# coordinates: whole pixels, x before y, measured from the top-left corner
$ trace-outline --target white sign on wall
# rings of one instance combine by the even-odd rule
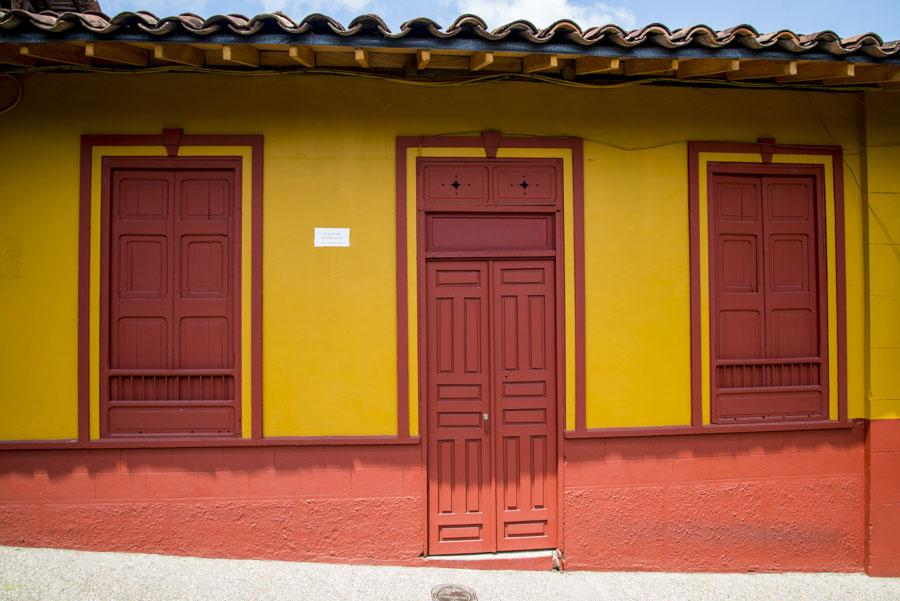
[[[326,228],[316,227],[314,230],[314,247],[350,247],[350,228]]]

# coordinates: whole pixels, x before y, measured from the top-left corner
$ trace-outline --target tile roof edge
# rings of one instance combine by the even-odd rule
[[[872,32],[841,38],[831,29],[802,35],[787,29],[764,33],[744,24],[720,30],[701,24],[671,30],[662,23],[652,23],[630,31],[613,24],[583,28],[573,20],[561,19],[544,28],[539,28],[529,21],[517,20],[493,29],[478,15],[468,14],[460,15],[446,29],[434,20],[422,17],[407,20],[394,32],[378,14],[362,14],[345,26],[334,18],[320,13],[311,14],[298,21],[281,12],[263,13],[249,17],[241,14],[214,15],[206,17],[191,13],[161,17],[147,11],[123,12],[110,16],[102,12],[31,12],[19,9],[0,9],[0,38],[24,32],[55,34],[84,33],[114,37],[133,32],[161,37],[176,33],[203,36],[221,32],[227,32],[250,37],[265,31],[299,35],[324,31],[342,37],[380,37],[386,40],[398,40],[404,38],[430,38],[438,41],[453,38],[475,38],[486,42],[523,41],[538,45],[550,43],[584,47],[603,44],[629,48],[646,45],[676,50],[693,44],[713,51],[734,45],[749,50],[777,49],[799,54],[815,50],[836,56],[858,53],[876,59],[900,55],[900,40],[886,41]]]

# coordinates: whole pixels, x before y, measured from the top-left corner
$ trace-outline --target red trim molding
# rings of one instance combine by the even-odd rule
[[[93,148],[99,146],[158,146],[166,148],[167,156],[177,155],[178,149],[184,146],[234,146],[250,148],[252,160],[251,184],[252,214],[251,252],[252,256],[251,293],[251,418],[253,439],[262,438],[262,377],[261,360],[262,294],[263,138],[259,135],[185,135],[179,130],[165,130],[159,135],[83,135],[81,141],[81,166],[79,224],[78,345],[78,437],[77,446],[110,446],[111,442],[90,440],[90,362],[89,357],[90,289],[91,209],[93,157]],[[47,445],[72,446],[71,441],[45,442],[1,443],[0,449],[23,445]],[[139,445],[164,446],[178,445],[188,441],[148,438]],[[227,442],[221,438],[212,438],[207,441],[201,440],[189,442],[198,446],[221,445]],[[129,440],[114,441],[115,446],[128,445]],[[218,160],[223,157],[207,157]]]
[[[317,437],[304,437],[236,438],[132,438],[118,437],[114,439],[96,440],[84,442],[76,439],[68,440],[0,441],[0,452],[7,450],[51,450],[74,449],[115,449],[138,448],[184,448],[263,447],[332,446],[376,446],[417,445],[421,441],[418,436],[401,440],[394,436],[331,436]]]
[[[409,439],[409,377],[408,286],[407,260],[409,251],[407,243],[407,150],[411,148],[433,147],[448,148],[484,148],[487,158],[494,158],[498,148],[555,148],[571,150],[572,156],[574,244],[575,297],[574,301],[575,335],[575,408],[576,430],[585,430],[585,366],[584,225],[583,142],[580,138],[562,137],[509,137],[495,131],[486,131],[480,136],[473,137],[455,136],[399,136],[396,140],[396,257],[397,279],[397,341],[398,415],[398,439],[403,440]],[[424,412],[420,395],[419,404],[419,433],[424,432]],[[558,418],[565,431],[565,402]],[[564,360],[560,371],[563,380],[565,376]],[[564,289],[559,296],[564,299]]]

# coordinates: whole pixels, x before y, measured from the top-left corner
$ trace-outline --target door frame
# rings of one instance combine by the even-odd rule
[[[442,213],[490,214],[499,213],[511,217],[536,214],[553,215],[553,253],[534,251],[501,251],[445,252],[429,257],[425,245],[426,210],[421,193],[422,182],[418,175],[421,158],[416,159],[415,195],[416,201],[416,296],[419,409],[419,433],[424,476],[422,485],[423,513],[423,546],[426,557],[430,555],[429,474],[429,448],[427,364],[427,327],[426,323],[427,289],[427,263],[441,261],[552,260],[554,265],[554,280],[556,364],[556,426],[552,433],[556,438],[556,550],[563,549],[563,467],[566,420],[566,335],[565,259],[564,161],[556,157],[488,157],[428,156],[428,162],[468,162],[479,163],[497,161],[498,164],[518,162],[559,163],[560,185],[559,197],[555,206],[507,205],[490,209],[457,204],[441,209]],[[575,268],[576,288],[576,374],[583,374],[584,343],[583,328],[583,291],[584,274]],[[579,227],[581,219],[576,219],[576,257],[583,253],[583,230]],[[575,202],[575,215],[581,217],[581,202]],[[576,379],[576,398],[579,390],[578,379],[583,384],[583,375]],[[492,447],[491,464],[494,471],[496,458]],[[583,260],[576,262],[576,266],[583,265]],[[573,153],[573,171],[576,158]],[[497,491],[492,481],[492,490]]]

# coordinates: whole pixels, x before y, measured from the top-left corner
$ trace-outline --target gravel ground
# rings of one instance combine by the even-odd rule
[[[278,600],[351,600],[430,601],[432,588],[445,584],[459,584],[475,590],[479,601],[583,600],[598,601],[790,600],[841,601],[900,601],[900,579],[878,579],[859,574],[678,574],[656,573],[526,572],[360,566],[242,560],[205,559],[151,555],[0,547],[0,600],[33,601],[95,600],[152,601],[187,600],[257,601]]]

